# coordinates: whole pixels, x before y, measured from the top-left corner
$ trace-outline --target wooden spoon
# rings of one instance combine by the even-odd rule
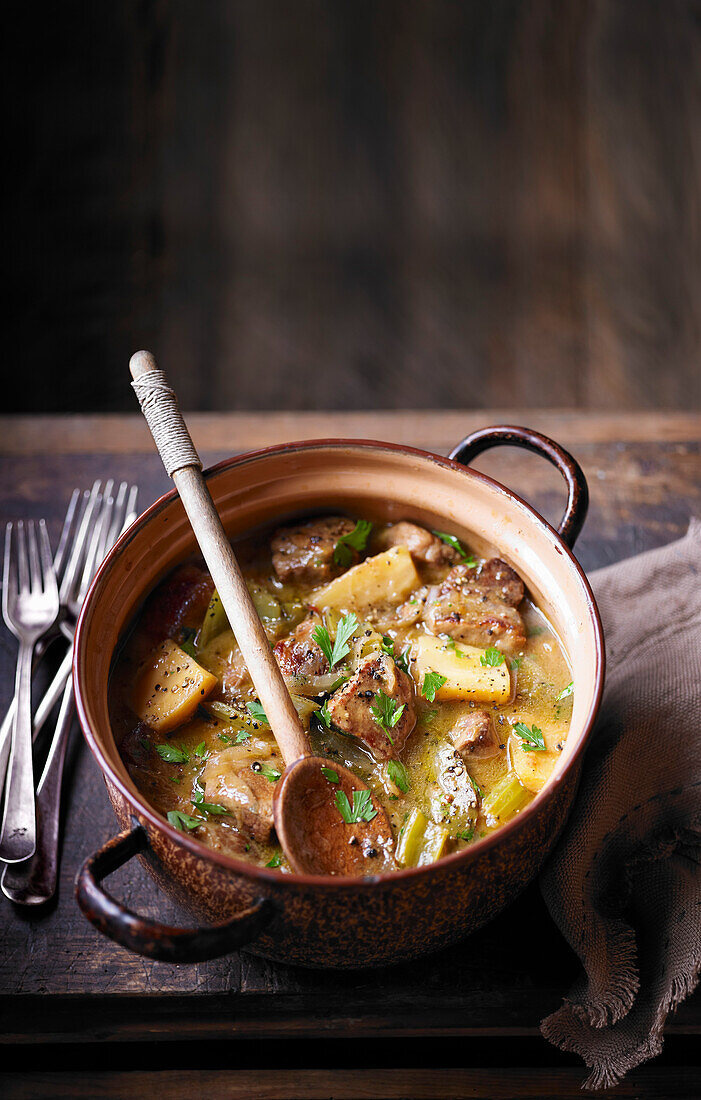
[[[130,368],[140,403],[167,471],[173,479],[287,767],[276,786],[274,801],[274,823],[282,848],[294,872],[316,874],[371,875],[395,869],[392,830],[384,809],[351,771],[332,760],[312,755],[310,743],[296,710],[201,471],[202,466],[179,409],[177,399],[150,352],[140,351],[131,358]]]

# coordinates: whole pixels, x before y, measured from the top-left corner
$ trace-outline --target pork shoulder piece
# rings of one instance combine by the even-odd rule
[[[396,666],[392,658],[385,654],[374,654],[365,659],[351,678],[329,698],[327,709],[332,724],[345,733],[355,736],[365,744],[377,761],[385,761],[399,755],[409,734],[415,725],[416,717],[413,701],[413,683],[410,677]],[[395,715],[399,706],[404,708],[395,726],[388,724],[386,729],[379,721],[372,708],[378,708],[378,696],[381,692],[393,699]]]
[[[275,532],[271,541],[272,561],[277,577],[284,582],[294,581],[315,585],[325,583],[345,570],[333,561],[334,550],[340,537],[349,534],[356,526],[353,521],[345,517],[323,517],[298,525],[281,528]],[[351,557],[349,565],[357,564],[359,553],[349,546]]]
[[[423,619],[435,635],[446,634],[455,639],[479,647],[495,647],[508,654],[518,652],[526,643],[525,625],[515,606],[523,599],[524,591],[523,583],[513,569],[500,559],[490,559],[479,571],[464,564],[455,566],[426,602],[423,613]]]
[[[451,736],[456,751],[465,759],[487,759],[499,753],[501,746],[499,738],[494,728],[490,714],[483,710],[474,710],[460,716],[451,730]]]
[[[423,527],[407,521],[402,521],[388,527],[379,533],[375,540],[375,545],[382,551],[401,544],[408,549],[415,562],[432,565],[443,565],[457,562],[459,558],[457,551]]]
[[[270,842],[273,831],[273,798],[275,785],[253,767],[254,762],[240,760],[235,751],[225,749],[208,757],[200,782],[205,787],[205,801],[225,805],[238,829],[252,840],[265,844]],[[278,770],[283,771],[284,765],[279,760]]]
[[[274,653],[283,674],[288,677],[325,675],[329,670],[329,664],[323,652],[312,636],[314,631],[318,626],[323,625],[321,617],[317,613],[312,613],[298,625],[293,633],[279,640],[274,647]]]

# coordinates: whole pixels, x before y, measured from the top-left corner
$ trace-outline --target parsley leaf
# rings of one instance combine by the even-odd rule
[[[456,839],[466,841],[470,841],[473,839],[475,831],[475,827],[473,824],[470,828],[466,828],[457,830],[455,835]]]
[[[180,648],[187,654],[194,659],[197,659],[197,655],[194,643],[197,631],[192,628],[185,627],[182,631],[183,639],[180,643]]]
[[[372,523],[366,520],[358,520],[353,530],[347,534],[342,536],[337,540],[333,555],[334,562],[339,566],[344,568],[349,566],[353,560],[352,549],[360,552],[365,549],[368,537],[372,528]]]
[[[269,868],[276,868],[280,866],[282,860],[281,853],[276,852],[268,862],[265,866]]]
[[[483,666],[497,667],[504,663],[504,658],[501,652],[494,647],[490,647],[480,656],[480,664]]]
[[[376,816],[378,811],[374,809],[370,790],[353,790],[353,803],[352,808],[347,796],[343,790],[336,791],[335,799],[336,805],[344,822],[348,824],[364,821],[369,822]]]
[[[409,658],[411,647],[409,643],[399,655],[395,653],[393,639],[388,635],[383,635],[383,639],[381,647],[381,651],[394,659],[396,665],[403,671],[410,675]]]
[[[163,760],[170,763],[185,764],[189,762],[189,755],[184,748],[178,748],[177,746],[168,744],[159,744],[155,746],[157,752]]]
[[[173,826],[183,832],[193,830],[203,824],[202,820],[177,810],[167,812],[167,820]]]
[[[522,741],[522,749],[525,751],[547,751],[543,736],[542,730],[535,725],[529,728],[525,723],[519,721],[513,726],[513,730]]]
[[[477,565],[477,559],[472,555],[468,554],[463,546],[457,537],[448,533],[434,530],[433,534],[455,550],[469,567],[473,567]]]
[[[407,793],[410,785],[408,773],[404,764],[397,760],[390,760],[387,766],[388,774],[390,779],[399,789],[403,793]]]
[[[260,772],[269,782],[274,783],[278,781],[281,777],[281,773],[267,763],[260,764]]]
[[[356,614],[352,612],[343,616],[337,627],[335,640],[332,644],[329,632],[326,626],[319,625],[312,631],[312,636],[323,652],[331,669],[340,661],[347,656],[350,651],[349,641],[353,634],[360,627]]]
[[[202,760],[205,760],[209,757],[210,753],[206,750],[205,741],[203,740],[197,745],[193,751],[196,756]]]
[[[328,708],[328,698],[316,713],[317,716],[326,728],[330,729],[331,725],[331,719]]]
[[[329,767],[323,766],[321,768],[321,772],[324,777],[329,783],[336,784],[340,782],[338,774],[335,770]]]
[[[573,694],[573,682],[571,681],[562,691],[557,697],[556,701],[560,702]]]
[[[256,700],[251,702],[246,702],[246,708],[251,718],[257,723],[269,725],[267,717],[260,701]]]
[[[250,740],[250,733],[246,730],[242,730],[237,733],[234,744],[241,744],[245,743]]]
[[[371,713],[377,722],[384,730],[392,744],[394,743],[390,733],[390,728],[395,728],[401,717],[406,707],[406,704],[399,705],[393,697],[388,695],[381,690],[377,695],[375,701],[370,708]]]
[[[431,702],[435,701],[436,693],[446,682],[446,677],[436,672],[431,671],[425,674],[421,691],[424,697]]]

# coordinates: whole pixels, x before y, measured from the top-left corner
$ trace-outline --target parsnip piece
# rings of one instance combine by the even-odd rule
[[[561,724],[559,726],[541,730],[547,751],[526,751],[523,746],[524,742],[513,731],[510,737],[509,744],[513,767],[522,785],[530,791],[537,792],[545,785],[553,770],[560,754],[557,746],[564,744],[567,734],[567,728]],[[527,718],[525,724],[530,724]]]
[[[314,595],[314,604],[320,608],[335,608],[362,612],[371,610],[379,605],[400,603],[415,589],[419,587],[421,582],[407,547],[398,546],[363,561],[332,581]]]
[[[168,638],[156,649],[147,665],[139,675],[132,696],[131,707],[141,719],[157,732],[166,733],[189,720],[199,704],[205,700],[217,683],[217,678],[203,668],[177,645]]]
[[[436,690],[435,699],[440,701],[447,700],[471,700],[481,702],[506,703],[511,695],[511,675],[506,660],[497,666],[480,664],[485,650],[430,635],[418,635],[412,643],[412,671],[420,690],[426,673],[434,672],[446,678],[445,682]]]

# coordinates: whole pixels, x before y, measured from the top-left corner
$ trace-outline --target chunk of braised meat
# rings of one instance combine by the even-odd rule
[[[423,617],[426,604],[428,599],[435,595],[436,589],[425,586],[414,591],[408,600],[397,609],[397,617],[402,624],[405,625],[417,622]]]
[[[385,654],[374,654],[365,659],[351,678],[328,699],[327,709],[332,724],[342,731],[355,736],[365,744],[377,761],[385,761],[398,756],[417,719],[413,703],[413,682],[409,676],[397,667],[393,659]],[[390,697],[397,708],[404,707],[396,725],[387,731],[372,712],[372,707],[378,707],[377,697],[381,693]]]
[[[127,731],[123,738],[119,747],[121,754],[128,766],[139,766],[145,764],[152,752],[152,744],[151,739],[154,735],[154,731],[146,723],[139,721],[136,726]]]
[[[483,648],[494,647],[506,653],[518,652],[526,643],[525,625],[514,604],[523,598],[523,584],[510,566],[498,559],[490,559],[480,571],[463,564],[454,567],[425,603],[423,618],[435,635],[446,634],[457,640]]]
[[[284,582],[294,581],[313,585],[322,584],[345,570],[334,562],[333,557],[339,538],[350,533],[355,527],[355,522],[345,517],[325,517],[297,525],[278,529],[271,540],[272,562],[278,578]],[[359,559],[359,553],[349,546],[352,560],[350,564],[355,564]]]
[[[477,807],[477,793],[468,773],[464,760],[458,752],[454,750],[447,759],[445,766],[438,776],[439,784],[445,794],[445,801],[450,807],[448,813],[449,817],[455,816],[468,818],[474,815]]]
[[[500,558],[492,558],[485,562],[478,575],[476,582],[479,588],[491,595],[495,595],[504,602],[514,607],[518,606],[524,598],[525,590],[523,582],[515,570]]]
[[[274,647],[274,652],[283,674],[289,677],[304,676],[320,676],[329,671],[329,664],[322,650],[313,638],[313,632],[319,626],[323,625],[321,617],[317,613],[312,613],[298,625],[293,633],[279,640]]]
[[[196,629],[200,627],[214,588],[213,582],[208,572],[193,564],[185,564],[176,569],[171,576],[156,589],[146,603],[141,621],[139,635],[146,639],[146,649],[185,628]]]
[[[456,751],[465,758],[480,759],[486,759],[498,754],[502,747],[499,737],[494,728],[490,714],[483,710],[475,710],[462,715],[458,720],[451,731],[451,735]]]
[[[273,798],[275,787],[261,772],[254,770],[255,761],[241,760],[234,750],[226,750],[212,754],[208,759],[200,780],[205,790],[205,801],[224,805],[230,813],[229,819],[248,837],[261,843],[270,843],[273,831]],[[282,771],[284,766],[280,763],[278,770]]]
[[[402,521],[388,527],[377,535],[375,543],[378,549],[385,550],[395,546],[406,546],[415,562],[431,565],[444,565],[456,562],[460,559],[457,551],[423,527],[407,521]]]

